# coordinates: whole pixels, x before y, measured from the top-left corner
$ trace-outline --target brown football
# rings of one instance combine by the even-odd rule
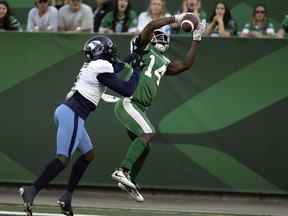
[[[188,32],[193,32],[196,28],[197,30],[197,28],[199,24],[199,19],[196,15],[192,14],[188,14],[186,15],[185,15],[181,23],[181,29],[182,27],[183,31]]]

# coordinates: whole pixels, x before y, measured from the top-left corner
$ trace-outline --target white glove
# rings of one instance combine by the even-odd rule
[[[193,40],[196,41],[201,41],[203,33],[205,32],[206,28],[206,20],[202,20],[202,21],[198,26],[198,27],[193,33]]]
[[[191,13],[183,13],[181,14],[177,14],[173,16],[175,20],[176,23],[181,24],[181,23],[183,20],[184,16],[186,16],[188,14],[193,14]]]

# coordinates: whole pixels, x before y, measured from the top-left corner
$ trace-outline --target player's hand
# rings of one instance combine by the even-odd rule
[[[198,27],[193,33],[193,40],[196,41],[201,41],[203,33],[205,32],[207,23],[206,24],[206,20],[203,20],[198,26]]]
[[[131,64],[134,70],[136,70],[140,72],[144,64],[143,63],[142,56],[137,53],[132,53],[131,56]]]
[[[181,22],[182,22],[184,17],[189,14],[194,14],[189,12],[188,12],[186,13],[178,14],[173,16],[175,20],[175,21],[177,24],[181,24]]]
[[[139,55],[143,55],[147,53],[145,50],[145,48],[143,48],[141,44],[140,37],[138,36],[136,37],[131,40],[130,47],[130,52],[133,53],[137,53]]]

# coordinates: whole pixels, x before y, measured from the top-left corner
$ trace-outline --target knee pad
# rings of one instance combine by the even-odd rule
[[[81,156],[83,160],[84,160],[90,163],[91,162],[95,159],[95,150],[94,149],[85,154]]]
[[[140,137],[144,143],[148,146],[149,145],[150,147],[150,144],[155,134],[153,133],[149,133],[151,134],[142,134]]]

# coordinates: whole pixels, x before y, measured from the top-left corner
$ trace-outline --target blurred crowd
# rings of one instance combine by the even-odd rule
[[[13,15],[11,7],[6,0],[0,0],[0,31],[16,31],[39,32],[84,32],[115,33],[124,33],[137,34],[152,20],[171,15],[166,8],[166,0],[150,0],[146,11],[138,14],[134,11],[130,0],[95,0],[95,6],[90,6],[82,2],[82,0],[36,0],[34,6],[29,12],[27,16],[27,26],[23,27],[16,17]],[[237,23],[232,14],[227,1],[219,0],[215,5],[214,9],[208,13],[202,9],[202,0],[174,0],[179,2],[180,7],[177,13],[190,12],[196,13],[200,20],[207,20],[206,36],[217,37],[229,37],[234,36],[256,38],[284,38],[288,31],[288,15],[284,16],[280,29],[275,28],[269,17],[268,9],[262,4],[258,4],[253,10],[251,17],[247,17],[247,22],[243,29],[239,29]],[[167,34],[185,34],[177,25],[173,24],[174,25],[162,27]]]

